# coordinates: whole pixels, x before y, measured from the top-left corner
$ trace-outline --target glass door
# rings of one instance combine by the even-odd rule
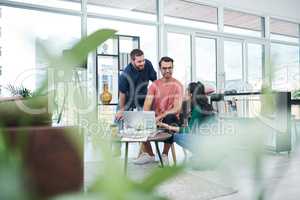
[[[217,65],[217,54],[216,50],[217,43],[216,39],[212,38],[199,37],[195,37],[195,65],[194,67],[195,73],[193,77],[196,79],[193,81],[201,81],[204,85],[213,88],[215,91],[216,89]]]
[[[243,91],[244,89],[245,84],[244,79],[244,60],[243,56],[244,52],[243,49],[243,41],[227,39],[225,39],[224,42],[224,61],[225,83],[225,91],[230,91],[228,90],[239,92]]]
[[[191,80],[191,36],[188,34],[181,33],[167,32],[167,51],[166,51],[168,56],[174,59],[174,66],[173,77],[182,83],[182,84],[185,88],[187,85]]]

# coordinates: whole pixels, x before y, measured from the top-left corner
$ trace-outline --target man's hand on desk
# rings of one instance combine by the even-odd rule
[[[159,122],[156,124],[161,128],[163,128],[170,131],[179,132],[179,127],[172,126],[165,123]]]
[[[158,127],[168,129],[169,127],[169,125],[165,123],[163,123],[159,121],[158,123],[157,121],[157,125]]]
[[[118,111],[115,116],[115,118],[117,121],[122,120],[124,116],[123,117],[124,111]]]

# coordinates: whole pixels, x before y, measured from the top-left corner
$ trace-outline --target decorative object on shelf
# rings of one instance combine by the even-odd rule
[[[97,70],[96,77],[96,85],[98,104],[102,104],[107,105],[101,99],[101,95],[100,95],[103,91],[105,81],[108,85],[108,90],[112,95],[112,99],[109,104],[115,106],[115,108],[118,103],[118,81],[120,73],[123,71],[127,64],[129,64],[131,60],[130,57],[130,53],[133,49],[140,48],[140,39],[138,36],[122,35],[115,35],[109,39],[101,45],[96,49],[96,72]]]
[[[103,104],[109,104],[111,102],[112,98],[112,94],[109,92],[108,88],[108,84],[107,82],[103,84],[103,91],[100,95],[100,99]]]
[[[108,52],[108,46],[105,42],[102,46],[102,52],[100,53],[104,54],[107,54]]]

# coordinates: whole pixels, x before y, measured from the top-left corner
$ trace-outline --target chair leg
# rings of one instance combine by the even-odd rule
[[[140,145],[139,152],[137,157],[138,159],[143,152],[144,152],[144,148],[143,143],[139,143]]]
[[[184,155],[184,162],[188,161],[187,160],[187,153],[186,149],[182,148]]]
[[[174,164],[175,166],[177,163],[176,156],[176,152],[174,142],[171,146],[171,150]]]

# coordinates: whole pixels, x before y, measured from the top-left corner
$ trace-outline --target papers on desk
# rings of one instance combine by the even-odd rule
[[[121,130],[120,133],[121,141],[125,142],[128,141],[146,142],[148,139],[148,137],[157,132],[155,131],[157,130],[139,130],[131,129],[127,129],[125,130]]]

